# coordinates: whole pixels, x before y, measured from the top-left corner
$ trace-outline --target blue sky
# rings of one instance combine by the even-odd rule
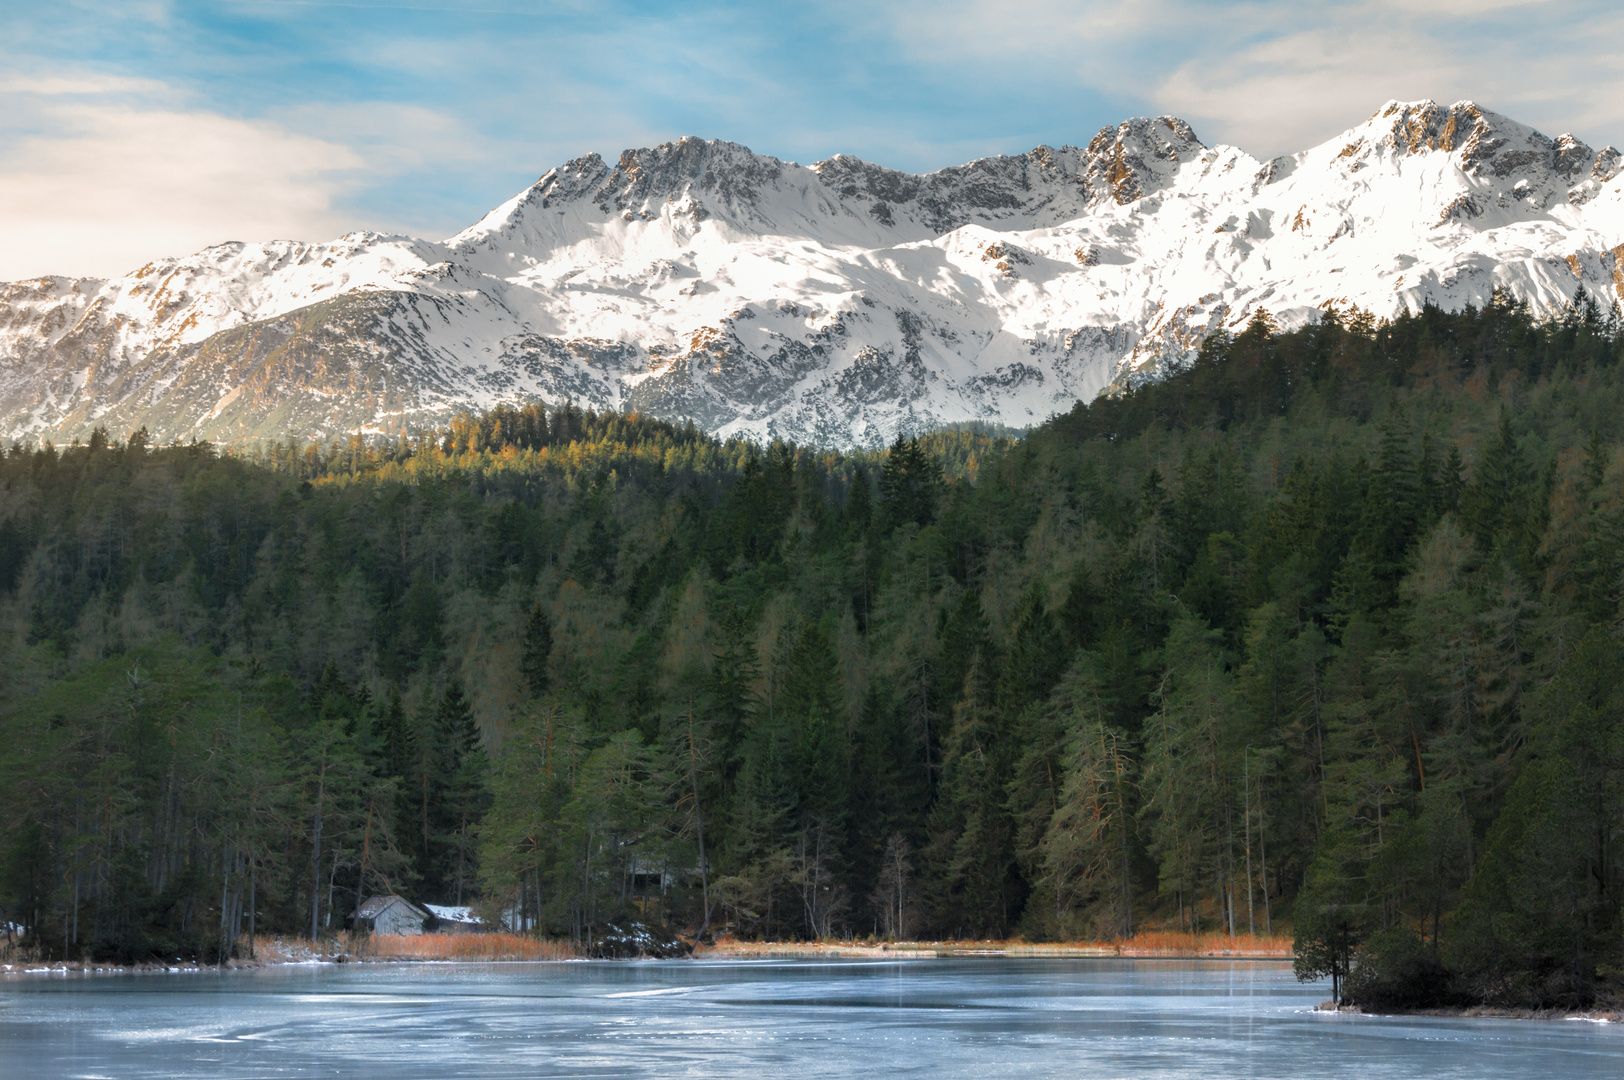
[[[1551,133],[1569,130],[1594,144],[1624,143],[1624,23],[1617,3],[1570,0],[1436,0],[1219,4],[1179,0],[996,3],[989,0],[852,0],[768,4],[705,0],[682,3],[396,0],[0,0],[0,281],[44,272],[111,275],[226,239],[325,239],[358,227],[442,237],[466,225],[553,165],[591,150],[606,155],[688,134],[729,139],[803,163],[843,152],[918,171],[990,154],[1079,141],[1127,116],[1168,112],[1188,118],[1207,142],[1234,142],[1260,157],[1303,148],[1357,123],[1389,98],[1473,99]]]

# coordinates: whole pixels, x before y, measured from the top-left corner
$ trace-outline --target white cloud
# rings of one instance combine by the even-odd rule
[[[0,78],[0,94],[25,94],[51,96],[123,93],[163,93],[169,90],[164,84],[153,80],[92,74],[69,76],[48,75],[36,76],[12,74]]]
[[[1303,17],[1279,18],[1254,40],[1197,53],[1156,86],[1151,95],[1160,106],[1183,115],[1215,136],[1264,157],[1302,149],[1329,138],[1368,116],[1385,101],[1429,98],[1445,103],[1468,99],[1554,134],[1565,130],[1597,143],[1624,135],[1624,78],[1614,45],[1624,24],[1619,18],[1556,20],[1533,8],[1544,0],[1521,0],[1473,6],[1474,16],[1498,9],[1497,22],[1475,24],[1464,18],[1461,0],[1434,0],[1421,4],[1328,5]]]
[[[828,0],[776,10],[702,1],[665,13],[633,5],[611,18],[583,0],[568,0],[581,17],[555,18],[557,5],[485,0],[471,8],[444,0],[412,0],[409,20],[389,14],[395,0],[235,3],[242,20],[221,31],[165,0],[70,0],[38,7],[39,25],[0,44],[0,281],[43,272],[121,274],[160,254],[183,254],[224,239],[326,238],[361,226],[437,237],[456,232],[550,166],[595,148],[604,155],[686,134],[728,138],[806,162],[836,151],[858,152],[887,164],[934,167],[1014,147],[1009,140],[1086,141],[1105,119],[1169,112],[1186,117],[1207,142],[1232,142],[1261,157],[1307,147],[1359,122],[1389,98],[1473,99],[1552,134],[1567,130],[1595,144],[1624,141],[1624,14],[1613,0],[1253,0]],[[423,19],[423,10],[472,14],[476,7],[486,18]],[[257,37],[246,28],[272,22],[281,29]],[[24,45],[43,51],[20,58],[5,51]]]
[[[913,57],[963,65],[968,77],[990,65],[1031,68],[1037,78],[1064,79],[1147,112],[1174,112],[1192,122],[1205,141],[1234,143],[1261,157],[1307,148],[1361,121],[1389,99],[1473,100],[1554,134],[1566,130],[1595,143],[1624,140],[1624,14],[1605,0],[1394,0],[1205,3],[1200,0],[1030,0],[1024,4],[997,0],[904,0],[893,9],[893,31]]]
[[[1301,150],[1325,140],[1363,120],[1388,100],[1440,99],[1447,102],[1466,97],[1484,97],[1487,85],[1467,93],[1473,75],[1452,57],[1432,50],[1427,42],[1399,35],[1373,40],[1317,28],[1270,38],[1220,58],[1191,60],[1154,87],[1153,96],[1162,107],[1188,118],[1211,137],[1239,145],[1261,157]]]
[[[1413,15],[1445,15],[1455,17],[1479,15],[1494,11],[1532,7],[1554,3],[1556,0],[1383,0],[1381,6]]]
[[[104,93],[106,88],[71,79],[37,81],[24,91],[13,85],[0,98],[11,134],[0,160],[0,281],[48,273],[105,277],[125,273],[160,255],[183,255],[210,244],[233,239],[328,238],[350,227],[333,205],[364,162],[356,152],[340,144],[299,134],[269,122],[238,119],[203,111],[82,100],[78,95]]]
[[[916,59],[939,55],[979,56],[991,60],[1016,57],[1069,58],[1075,64],[1110,63],[1114,58],[1107,52],[1096,51],[1098,46],[1135,40],[1207,17],[1202,11],[1178,0],[1029,0],[1011,3],[1006,0],[902,0],[890,8],[898,40]]]

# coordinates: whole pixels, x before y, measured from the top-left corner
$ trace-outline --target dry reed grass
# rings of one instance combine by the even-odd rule
[[[539,961],[581,959],[585,954],[574,942],[542,939],[506,932],[472,934],[426,934],[410,936],[390,935],[374,935],[356,952],[363,957],[458,961]]]
[[[348,951],[347,935],[340,935],[340,939],[313,943],[307,939],[277,935],[256,935],[253,944],[253,956],[256,963],[273,965],[330,961]],[[247,950],[240,945],[238,956],[246,956]]]
[[[1292,943],[1290,938],[1237,933],[1233,938],[1226,934],[1198,934],[1167,931],[1149,931],[1110,943],[1120,956],[1145,958],[1162,957],[1261,957],[1292,959]]]

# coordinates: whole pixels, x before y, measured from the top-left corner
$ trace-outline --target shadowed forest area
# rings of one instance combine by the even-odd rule
[[[1383,322],[1334,314],[1287,334],[1261,316],[1165,382],[1073,409],[1017,440],[977,429],[938,432],[873,455],[756,446],[645,418],[554,409],[498,410],[402,444],[148,447],[143,433],[66,448],[11,448],[0,461],[0,904],[50,956],[219,956],[255,932],[329,933],[375,891],[475,906],[519,931],[591,941],[629,918],[764,938],[1021,936],[1031,941],[1126,937],[1141,928],[1204,934],[1294,931],[1300,972],[1335,975],[1342,998],[1384,1008],[1470,1002],[1575,1006],[1624,991],[1624,461],[1624,338],[1614,317],[1586,299],[1542,323],[1512,302]]]

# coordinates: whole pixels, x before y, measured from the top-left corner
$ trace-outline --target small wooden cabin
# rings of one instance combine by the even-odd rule
[[[353,924],[358,929],[367,929],[375,934],[390,935],[421,935],[424,931],[424,923],[430,917],[429,913],[396,895],[371,896],[357,910],[353,918]]]
[[[435,933],[456,934],[479,933],[492,929],[474,915],[470,907],[426,904],[422,906],[431,914],[432,920],[425,926]]]

